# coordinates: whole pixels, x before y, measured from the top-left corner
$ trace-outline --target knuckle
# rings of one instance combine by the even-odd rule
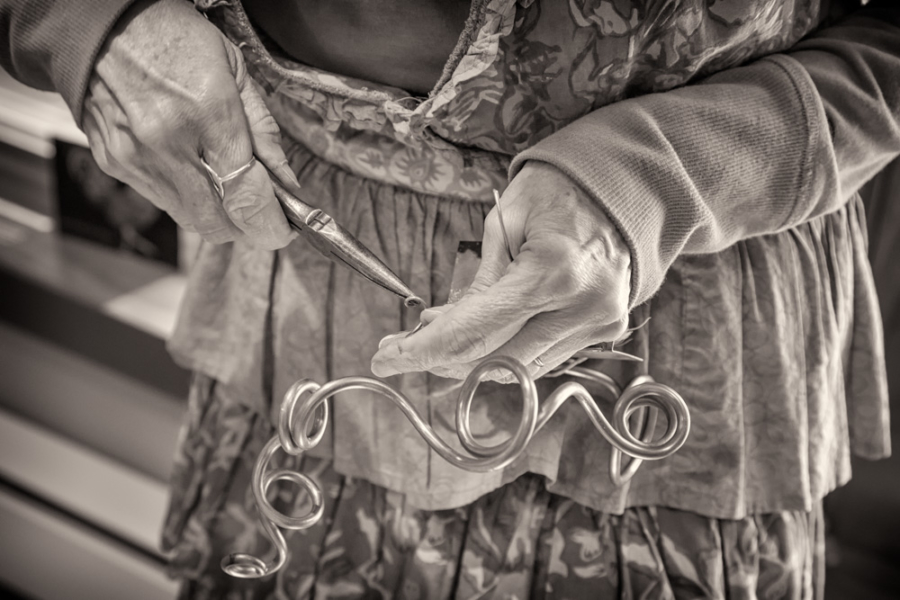
[[[451,321],[447,330],[443,346],[445,355],[449,358],[458,361],[465,361],[480,357],[486,354],[486,342],[477,332],[472,329],[460,325],[455,321]]]
[[[90,147],[91,153],[95,162],[100,169],[100,170],[109,175],[118,179],[121,179],[114,166],[113,167],[114,162],[112,159],[107,147],[103,144],[91,144]]]
[[[202,108],[203,122],[208,128],[216,129],[217,124],[229,123],[235,119],[233,107],[233,103],[228,100],[232,100],[221,92],[211,92],[204,95],[199,104]]]
[[[577,267],[570,262],[560,262],[561,267],[552,270],[548,287],[556,297],[570,298],[576,296],[583,290],[584,286],[583,278]]]
[[[143,144],[150,148],[159,148],[171,142],[173,137],[183,128],[182,116],[175,120],[170,120],[158,113],[154,112],[153,114],[146,115],[134,122],[131,126],[135,137]]]
[[[579,295],[585,288],[585,280],[584,255],[576,244],[566,242],[545,250],[539,260],[545,267],[544,287],[552,292],[555,297],[569,298]]]
[[[253,230],[260,229],[265,229],[266,211],[265,213],[266,204],[263,199],[257,196],[252,196],[249,200],[240,198],[240,194],[236,193],[232,193],[232,200],[227,194],[224,207],[230,218],[236,223],[243,224],[248,228]]]
[[[192,224],[194,229],[204,240],[213,244],[223,244],[233,241],[236,237],[234,230],[228,224],[203,220],[199,221],[195,220]]]
[[[592,311],[603,316],[607,322],[627,320],[628,308],[628,303],[630,288],[627,286],[617,286],[613,285],[605,289],[595,289],[590,291],[590,304]]]
[[[583,270],[586,264],[591,260],[584,248],[580,245],[572,241],[567,242],[558,249],[555,259],[568,266],[569,271],[576,271]]]
[[[243,123],[245,118],[243,109],[238,92],[231,77],[224,81],[221,76],[215,75],[200,86],[196,103],[198,107],[198,114],[202,116],[202,121],[206,128],[214,132],[222,129],[222,125],[231,126],[238,122]]]
[[[130,184],[137,174],[144,172],[144,167],[140,156],[133,144],[127,143],[113,143],[107,147],[105,152],[107,165],[113,172],[107,173],[125,182]]]
[[[228,92],[228,87],[213,83],[213,78],[206,77],[203,81],[197,82],[193,90],[178,96],[165,96],[155,99],[154,105],[140,115],[139,119],[132,119],[131,128],[138,140],[150,147],[157,148],[169,146],[175,140],[183,139],[185,134],[197,136],[199,131],[217,139],[226,137],[225,132],[229,132],[231,124],[244,113],[235,109],[235,92]]]
[[[618,320],[612,324],[610,328],[610,332],[612,339],[617,340],[625,336],[628,330],[628,321],[627,316]]]
[[[127,153],[113,151],[107,145],[99,149],[92,148],[92,156],[97,166],[102,172],[116,180],[133,187],[140,180],[134,175],[137,167]]]
[[[235,235],[224,228],[219,230],[209,231],[198,231],[199,235],[206,241],[215,245],[219,245],[235,241]]]
[[[598,320],[594,325],[592,334],[588,336],[591,343],[607,342],[620,340],[628,333],[628,318],[627,316],[611,322],[603,320]]]
[[[259,111],[250,123],[250,126],[253,131],[260,135],[272,136],[274,140],[280,141],[280,137],[273,137],[280,135],[280,130],[277,123],[272,115],[266,110],[265,112]]]

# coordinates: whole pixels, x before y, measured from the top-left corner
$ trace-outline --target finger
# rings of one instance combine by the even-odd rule
[[[576,351],[591,345],[619,339],[627,329],[627,317],[613,323],[585,324],[584,312],[570,311],[569,315],[562,317],[557,313],[543,313],[530,320],[522,330],[492,354],[510,356],[526,364],[536,361],[548,365],[561,354],[571,349],[571,353],[561,358],[559,363],[568,358]],[[552,367],[547,366],[544,371],[549,371]]]
[[[255,83],[243,67],[244,62],[240,61],[240,67],[236,80],[244,110],[249,127],[252,146],[255,155],[279,180],[282,184],[290,189],[300,187],[295,174],[290,167],[281,145],[282,138],[278,125],[266,106],[256,87]]]
[[[181,224],[184,229],[198,233],[205,241],[215,244],[221,244],[235,241],[245,238],[244,233],[231,219],[217,195],[212,188],[205,170],[201,171],[197,168],[186,170],[182,165],[172,165],[171,170],[175,172],[174,181],[183,210],[189,213],[186,222]]]
[[[490,354],[490,356],[509,356],[521,362],[529,371],[532,377],[537,378],[551,371],[573,356],[579,350],[598,343],[620,339],[627,329],[627,316],[614,323],[585,327],[583,314],[574,313],[567,317],[555,312],[536,315],[514,336],[502,346]],[[435,375],[456,379],[464,379],[482,360],[478,360],[465,364],[451,365],[432,370]],[[498,370],[486,373],[482,379],[504,383],[512,383],[516,378],[508,371]]]
[[[182,227],[190,226],[190,217],[180,206],[176,189],[166,176],[156,168],[152,161],[146,160],[143,155],[147,152],[139,143],[131,130],[124,124],[104,116],[95,102],[86,102],[82,123],[82,127],[87,137],[94,160],[103,172],[126,184],[144,198],[165,212]],[[109,126],[109,120],[113,120],[113,125]]]
[[[452,310],[466,299],[487,289],[501,278],[503,274],[509,266],[510,262],[502,233],[499,229],[499,223],[493,210],[485,220],[485,232],[483,237],[481,259],[478,270],[469,287],[456,305],[447,305],[429,308],[420,313],[420,323],[426,327],[436,320]],[[408,331],[387,336],[379,342],[379,350],[398,342],[409,335]],[[418,330],[415,335],[419,335]]]
[[[519,361],[534,373],[539,368],[533,364],[534,359],[546,352],[563,340],[570,337],[578,328],[578,323],[570,319],[560,318],[560,314],[555,312],[535,315],[519,331],[503,344],[488,355],[491,356],[508,356]],[[436,375],[457,379],[465,378],[486,356],[469,362],[446,365],[431,371]],[[504,371],[486,373],[485,378],[496,381],[503,381],[511,376]]]
[[[446,304],[446,305],[431,307],[424,309],[420,314],[420,322],[426,326],[442,315],[449,311],[454,306],[451,304]]]
[[[542,310],[543,305],[535,291],[536,278],[532,275],[537,268],[530,264],[527,253],[523,252],[507,272],[495,283],[483,291],[469,293],[447,311],[414,335],[392,340],[384,345],[373,357],[372,370],[376,375],[383,376],[404,372],[430,370],[439,367],[470,362],[488,354],[510,339],[533,316]]]
[[[438,317],[451,309],[452,305],[447,305],[427,308],[420,313],[420,321],[413,330],[403,331],[385,336],[379,343],[378,348],[381,348],[391,342],[418,332],[423,327],[428,325]]]
[[[612,341],[621,338],[627,328],[627,316],[616,322],[589,329],[579,328],[553,342],[548,343],[550,338],[544,335],[548,324],[536,323],[534,328],[526,328],[494,354],[512,356],[522,362],[529,370],[533,378],[538,378],[552,371],[583,349],[602,342]],[[493,380],[504,383],[509,383],[515,379],[509,373],[501,373],[502,377]]]
[[[138,187],[148,179],[143,172],[143,166],[138,159],[137,143],[133,135],[128,135],[121,112],[115,104],[108,98],[101,104],[97,99],[97,95],[106,92],[103,86],[95,85],[90,89],[94,92],[85,99],[82,121],[82,128],[87,138],[94,161],[104,173],[133,187]],[[155,200],[160,194],[153,192],[145,197]],[[107,112],[102,111],[102,106],[107,108]]]
[[[263,164],[257,162],[248,170],[224,184],[225,193],[222,205],[231,221],[242,231],[253,245],[262,249],[272,250],[286,246],[294,237],[287,220],[275,196],[268,173]],[[224,78],[220,83],[229,93],[223,92],[218,98],[218,105],[209,113],[199,136],[204,159],[220,177],[225,177],[249,163],[253,157],[253,145],[246,116],[234,80]],[[202,165],[197,164],[198,171],[204,172]]]
[[[205,173],[201,175],[187,166],[196,154],[195,145],[188,143],[182,135],[170,135],[156,130],[145,123],[139,123],[134,130],[123,108],[104,82],[98,79],[92,83],[91,92],[85,103],[83,126],[95,158],[103,170],[129,185],[167,213],[184,229],[198,232],[206,240],[213,243],[229,242],[243,235],[231,222],[217,198],[213,197]]]
[[[267,250],[275,250],[286,246],[296,237],[287,220],[280,203],[276,199],[268,171],[261,163],[256,162],[251,169],[242,175],[242,180],[231,187],[227,181],[224,185],[225,195],[222,204],[231,221],[244,232],[251,244],[260,249]]]
[[[506,238],[503,234],[503,227],[497,209],[495,208],[490,211],[485,219],[484,232],[481,251],[481,259],[479,267],[473,280],[463,297],[483,291],[498,281],[504,275],[511,265],[510,252],[506,245]],[[510,227],[510,223],[506,223],[507,231]],[[520,229],[521,225],[516,224]]]

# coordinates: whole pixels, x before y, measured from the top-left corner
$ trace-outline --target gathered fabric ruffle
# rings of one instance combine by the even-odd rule
[[[634,1],[619,8],[604,0],[544,6],[536,0],[473,0],[465,27],[439,81],[427,97],[415,97],[401,89],[317,69],[288,58],[260,37],[238,0],[195,0],[195,4],[242,50],[250,72],[262,88],[277,119],[300,106],[315,113],[327,132],[344,128],[390,138],[409,148],[466,155],[467,160],[489,160],[491,152],[511,157],[599,107],[629,97],[668,90],[698,78],[792,46],[821,22],[824,2],[755,0],[731,5]]]
[[[782,510],[808,511],[831,490],[850,479],[850,452],[874,459],[889,453],[887,395],[875,290],[867,264],[863,211],[857,198],[840,210],[783,233],[747,240],[717,254],[680,257],[656,297],[636,312],[635,321],[651,318],[624,349],[644,357],[647,368],[606,361],[592,365],[625,383],[646,369],[656,379],[681,392],[691,409],[693,428],[684,448],[668,459],[644,463],[630,483],[616,489],[608,475],[610,447],[574,405],[563,407],[535,438],[522,458],[500,473],[463,472],[440,459],[389,402],[364,391],[347,392],[333,400],[332,427],[313,455],[332,460],[337,472],[404,493],[409,502],[425,510],[461,507],[529,472],[546,477],[549,490],[597,510],[617,514],[636,506],[667,506],[727,520]],[[297,378],[320,381],[369,373],[369,360],[382,336],[415,326],[418,315],[400,307],[393,296],[332,263],[299,240],[275,255],[240,245],[203,248],[197,267],[204,276],[193,280],[182,317],[189,326],[172,339],[172,348],[185,364],[220,381],[237,401],[268,417],[277,413],[279,399]],[[360,177],[316,157],[297,143],[288,145],[288,157],[305,192],[381,257],[432,306],[446,302],[457,242],[480,239],[489,204],[430,196]],[[423,373],[390,378],[443,438],[455,445],[455,394],[443,393],[452,382]],[[504,440],[519,418],[518,388],[484,383],[473,411],[474,428],[486,445]],[[557,378],[537,381],[542,398],[561,382]],[[600,409],[611,415],[612,404],[596,389]],[[215,290],[216,311],[199,301]]]
[[[785,232],[746,240],[716,254],[683,256],[674,263],[657,295],[633,314],[634,323],[650,322],[634,334],[626,350],[644,357],[643,367],[609,361],[592,365],[624,384],[644,371],[682,393],[691,409],[694,424],[686,445],[671,458],[644,463],[630,483],[615,489],[608,474],[610,448],[574,405],[564,407],[535,438],[523,457],[502,472],[471,474],[444,463],[390,404],[359,390],[334,399],[332,426],[313,455],[330,460],[336,472],[400,492],[413,506],[434,511],[464,506],[530,472],[546,478],[548,490],[596,510],[618,515],[635,506],[665,506],[725,520],[786,510],[810,511],[824,495],[850,478],[850,452],[874,459],[890,452],[881,324],[866,249],[865,219],[857,196],[841,209]],[[384,260],[430,306],[446,302],[458,242],[481,239],[493,188],[502,189],[509,154],[538,134],[556,129],[591,107],[633,93],[679,85],[699,73],[789,45],[818,22],[818,3],[805,3],[789,12],[783,3],[749,2],[725,16],[684,3],[669,12],[636,14],[611,37],[602,28],[620,26],[595,17],[608,7],[592,4],[563,6],[578,28],[580,43],[600,44],[564,72],[550,69],[561,57],[545,37],[537,2],[501,0],[473,4],[469,45],[450,60],[435,93],[414,108],[404,108],[402,92],[333,75],[273,57],[251,27],[237,1],[212,2],[209,14],[243,50],[285,135],[285,150],[308,200],[326,211]],[[300,239],[279,252],[263,252],[239,243],[201,248],[170,348],[183,364],[218,381],[235,401],[267,419],[295,379],[327,380],[370,373],[369,361],[383,336],[414,327],[419,315],[399,307],[396,298],[326,259]],[[456,397],[445,392],[450,382],[424,373],[390,378],[441,436],[458,447],[454,430]],[[483,384],[472,419],[484,443],[501,442],[518,419],[519,401],[515,387]],[[545,109],[556,102],[562,114],[522,110],[516,99],[532,98]],[[224,427],[204,434],[211,445],[231,433]],[[595,64],[589,77],[579,69],[607,55],[609,70]],[[496,70],[517,74],[503,91]],[[537,384],[542,397],[561,381],[541,380]],[[679,25],[680,39],[667,36],[666,23]],[[543,115],[545,129],[520,119]],[[563,77],[569,82],[565,91],[549,85]],[[612,406],[597,393],[599,405],[608,415]],[[427,116],[427,127],[409,125]]]

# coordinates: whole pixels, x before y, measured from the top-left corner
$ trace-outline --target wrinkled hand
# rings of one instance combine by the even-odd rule
[[[544,163],[526,163],[501,197],[502,214],[515,259],[510,262],[496,208],[486,217],[481,266],[469,291],[456,304],[425,310],[421,317],[426,326],[409,337],[404,333],[386,337],[372,361],[372,371],[379,376],[426,370],[443,377],[464,378],[482,358],[491,355],[510,355],[529,367],[534,377],[543,375],[586,346],[619,338],[626,332],[632,263],[627,245],[601,208],[565,174]],[[508,374],[494,373],[489,378],[508,381]]]
[[[276,198],[263,161],[286,185],[297,185],[279,143],[279,130],[250,80],[239,51],[207,20],[183,0],[160,0],[151,2],[140,1],[125,14],[111,34],[96,63],[86,96],[82,124],[95,159],[104,171],[126,183],[170,215],[182,227],[199,233],[207,242],[222,243],[243,238],[262,250],[285,247],[294,236]],[[248,163],[254,154],[259,160],[249,171],[226,183],[224,203],[216,194],[200,161],[201,155],[221,177]]]

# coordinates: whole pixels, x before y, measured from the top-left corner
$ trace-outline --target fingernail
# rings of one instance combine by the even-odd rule
[[[422,329],[425,325],[424,321],[420,321],[413,329],[403,334],[403,338],[408,337],[416,333]]]
[[[373,361],[384,362],[396,359],[400,354],[396,346],[391,344],[391,340],[387,338],[396,336],[389,336],[380,342],[379,349],[373,356]]]
[[[420,321],[424,324],[429,324],[442,314],[442,311],[434,308],[430,308],[423,310],[420,314]]]
[[[371,371],[378,377],[386,377],[401,373],[383,361],[373,358],[371,365]]]
[[[379,350],[395,340],[401,339],[407,336],[409,334],[406,332],[399,332],[401,333],[391,334],[386,336],[380,340],[378,346]]]
[[[286,183],[290,183],[300,187],[296,174],[293,172],[286,160],[276,167],[276,172],[281,180]]]

